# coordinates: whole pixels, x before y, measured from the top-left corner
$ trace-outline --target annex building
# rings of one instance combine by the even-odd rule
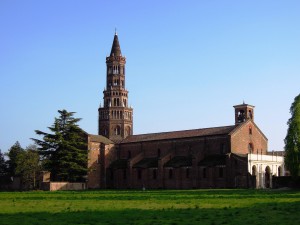
[[[98,135],[88,135],[88,171],[87,188],[114,188],[119,189],[136,188],[159,189],[157,188],[178,189],[205,188],[245,188],[249,187],[268,188],[272,186],[272,176],[282,176],[284,172],[283,157],[268,151],[268,139],[254,122],[254,106],[245,103],[234,106],[235,125],[168,132],[133,135],[133,108],[128,106],[128,92],[126,88],[125,70],[126,58],[122,55],[117,33],[115,33],[110,55],[106,59],[106,87],[103,93],[103,101],[98,110]]]

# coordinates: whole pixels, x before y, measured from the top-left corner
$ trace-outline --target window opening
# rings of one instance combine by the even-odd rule
[[[222,178],[223,178],[223,168],[221,166],[219,169],[219,177]]]
[[[253,144],[251,143],[249,143],[248,148],[249,153],[253,153],[254,147],[253,149]]]
[[[128,159],[132,158],[131,157],[131,151],[128,151]]]
[[[203,168],[202,174],[203,178],[206,178],[207,176],[207,169],[205,168]]]
[[[188,168],[186,168],[186,178],[189,178],[190,176],[190,169]]]
[[[156,180],[157,176],[157,172],[155,168],[153,171],[153,179]]]
[[[123,171],[123,179],[126,180],[127,178],[127,172],[125,168]]]
[[[238,113],[238,122],[244,122],[245,120],[245,114],[244,110],[240,110]]]

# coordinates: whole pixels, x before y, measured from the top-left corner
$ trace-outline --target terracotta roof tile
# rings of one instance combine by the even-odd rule
[[[190,130],[176,131],[170,132],[154,133],[137,135],[133,135],[129,136],[120,143],[123,143],[141,142],[150,141],[162,140],[173,139],[189,138],[194,137],[210,136],[219,135],[224,135],[228,134],[235,129],[236,126],[232,125],[234,126],[228,126],[211,128],[207,128]]]
[[[90,140],[93,142],[95,142],[107,144],[113,144],[113,142],[109,139],[101,135],[95,135],[89,134]]]

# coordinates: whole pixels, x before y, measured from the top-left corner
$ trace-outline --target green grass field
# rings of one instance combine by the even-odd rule
[[[260,190],[164,190],[152,191],[149,190],[145,191],[90,191],[74,192],[70,191],[62,192],[0,192],[0,225],[20,224],[25,225],[32,225],[43,224],[47,225],[68,224],[93,225],[97,224],[106,225],[132,224],[137,225],[174,225],[185,224],[189,225],[196,224],[258,224],[262,225],[267,224],[300,224],[300,191]]]

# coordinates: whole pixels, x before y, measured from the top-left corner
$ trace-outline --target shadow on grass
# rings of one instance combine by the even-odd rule
[[[261,225],[276,224],[300,224],[300,218],[299,214],[300,208],[300,201],[296,202],[288,203],[264,203],[256,204],[252,207],[244,208],[236,208],[226,207],[219,209],[203,209],[196,205],[186,209],[176,209],[172,208],[157,210],[151,210],[131,209],[104,211],[99,210],[95,211],[83,210],[85,211],[71,211],[70,207],[58,213],[50,213],[46,212],[30,213],[0,214],[0,225],[7,225],[17,224],[28,225],[36,225],[40,224],[45,225],[65,225],[69,224],[88,225],[93,225],[97,224],[106,225],[174,225],[188,224],[190,225],[197,224],[205,225],[222,224],[249,224],[253,225],[257,224]]]

